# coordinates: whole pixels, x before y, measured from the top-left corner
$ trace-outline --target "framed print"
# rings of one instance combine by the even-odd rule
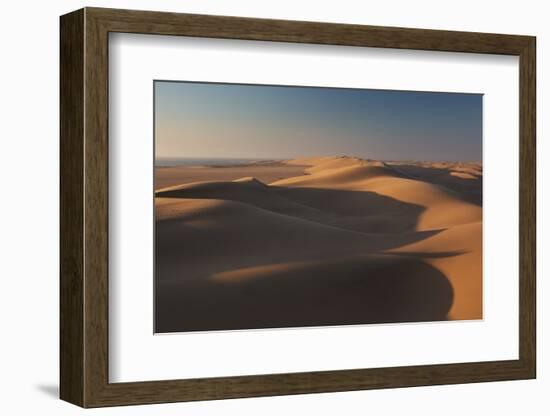
[[[536,378],[535,295],[535,37],[89,8],[61,16],[61,398],[83,407],[92,407],[525,379]]]

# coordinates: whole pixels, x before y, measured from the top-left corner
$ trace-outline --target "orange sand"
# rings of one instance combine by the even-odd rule
[[[480,164],[398,162],[386,163],[342,156],[297,159],[290,161],[232,167],[181,167],[156,169],[156,183],[167,185],[156,190],[156,332],[395,322],[482,319],[482,232],[481,185],[482,169]]]

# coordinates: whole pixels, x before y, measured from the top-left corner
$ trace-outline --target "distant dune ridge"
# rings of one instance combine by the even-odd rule
[[[331,156],[257,163],[235,167],[186,167],[156,169],[156,184],[180,182],[174,186],[162,187],[155,192],[156,219],[155,236],[155,331],[165,332],[427,321],[482,319],[482,252],[481,163],[383,162],[345,156]]]

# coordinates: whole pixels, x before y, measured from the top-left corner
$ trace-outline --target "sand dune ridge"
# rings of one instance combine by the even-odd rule
[[[478,319],[482,317],[481,262],[482,208],[477,202],[477,184],[481,175],[481,165],[406,163],[389,163],[344,156],[294,159],[273,165],[264,163],[271,179],[281,173],[282,178],[268,182],[257,177],[258,166],[227,169],[226,180],[199,180],[156,190],[156,290],[164,301],[157,303],[156,317],[160,332],[193,330],[388,322],[453,319]],[[211,168],[213,177],[223,177],[223,168]],[[195,168],[191,176],[202,178]]]

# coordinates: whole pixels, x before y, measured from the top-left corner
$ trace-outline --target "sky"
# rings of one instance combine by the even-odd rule
[[[482,94],[470,94],[333,88],[155,81],[155,153],[157,158],[235,158],[282,159],[312,156],[343,155],[382,160],[480,161],[482,157]]]

